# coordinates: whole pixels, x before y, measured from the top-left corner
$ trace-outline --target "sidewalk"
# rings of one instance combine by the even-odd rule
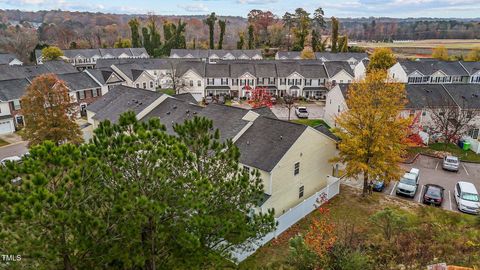
[[[1,139],[9,143],[9,144],[13,144],[25,141],[17,134],[15,133],[11,133],[13,134],[8,134],[0,135],[0,139]]]

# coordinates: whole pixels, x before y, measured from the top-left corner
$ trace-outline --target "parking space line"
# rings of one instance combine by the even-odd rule
[[[464,164],[462,162],[462,167],[463,167],[467,175],[468,177],[469,175],[469,174]]]
[[[438,160],[435,167],[435,169],[436,171],[440,162]]]
[[[452,205],[451,192],[452,191],[448,190],[449,200],[449,202],[450,210],[453,211]]]
[[[396,188],[398,182],[395,182],[394,186],[390,193],[391,196],[393,196],[393,194]]]
[[[426,186],[422,185],[421,191],[419,195],[418,202],[419,203],[420,203],[422,196],[424,187]]]

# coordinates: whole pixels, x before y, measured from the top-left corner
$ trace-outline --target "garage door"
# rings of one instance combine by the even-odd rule
[[[8,121],[0,121],[0,134],[8,134],[13,132],[12,127],[11,121],[10,120]]]

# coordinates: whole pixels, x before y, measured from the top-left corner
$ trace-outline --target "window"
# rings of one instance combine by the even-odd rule
[[[426,116],[426,111],[423,111],[422,114],[422,116]]]
[[[140,87],[139,83],[136,83],[136,88],[140,88]]]
[[[244,172],[249,173],[250,173],[250,168],[246,166],[243,166],[243,168]]]
[[[147,83],[145,82],[143,82],[143,88],[146,89],[147,87]]]
[[[414,117],[415,113],[415,110],[410,110],[409,113],[409,117]]]
[[[299,189],[299,198],[302,198],[304,195],[304,186],[301,186]]]
[[[342,112],[341,111],[340,105],[338,105],[338,113]]]
[[[20,100],[14,100],[13,102],[13,106],[14,110],[20,110],[21,108]]]
[[[83,91],[79,91],[77,92],[78,96],[77,96],[79,100],[85,99],[85,92]]]
[[[466,117],[468,118],[466,119],[471,119],[473,114],[472,115],[472,111],[467,111]]]
[[[294,175],[298,175],[300,170],[300,162],[296,162],[298,163],[295,163],[294,168]]]
[[[193,87],[193,83],[194,84],[192,79],[191,81],[190,79],[190,87]]]
[[[477,139],[479,134],[479,129],[477,128],[473,129],[470,129],[468,133],[469,136],[474,139]]]
[[[92,97],[97,97],[98,95],[98,89],[93,89],[92,92]]]
[[[152,81],[150,81],[150,88],[154,88],[154,82]]]
[[[198,80],[197,83],[197,84],[200,88],[201,84],[201,80]]]
[[[286,79],[285,78],[281,78],[280,81],[280,85],[286,85]]]

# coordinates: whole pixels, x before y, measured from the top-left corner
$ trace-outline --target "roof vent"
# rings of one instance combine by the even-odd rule
[[[248,139],[247,141],[247,145],[250,145],[250,141]]]
[[[462,95],[461,97],[462,99],[466,99],[466,97]]]
[[[169,115],[171,114],[169,110],[166,114]]]
[[[283,140],[283,136],[280,136],[280,140]]]
[[[192,113],[195,115],[198,113],[196,111]]]
[[[190,112],[190,110],[186,110],[186,114],[189,114]]]
[[[175,105],[174,104],[173,109],[177,109],[177,106]]]

